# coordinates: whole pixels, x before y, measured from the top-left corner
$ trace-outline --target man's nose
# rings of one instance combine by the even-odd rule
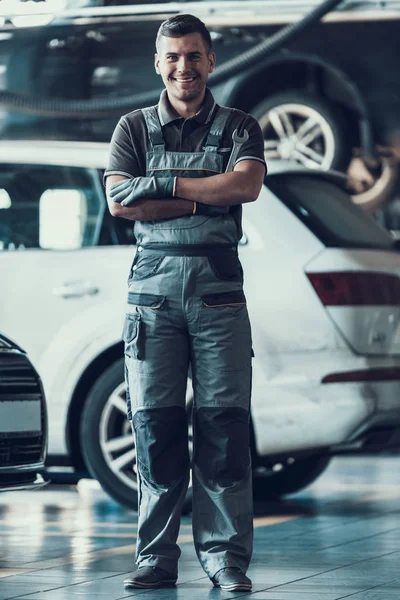
[[[179,71],[183,73],[189,70],[190,68],[189,63],[190,65],[190,62],[188,58],[184,56],[180,56],[178,62],[177,67]]]

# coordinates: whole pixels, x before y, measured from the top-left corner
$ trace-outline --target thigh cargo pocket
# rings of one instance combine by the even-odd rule
[[[143,323],[139,314],[126,314],[122,336],[122,338],[125,343],[125,354],[129,357],[138,360],[143,360],[144,356],[143,355],[144,351],[143,344]]]
[[[125,354],[129,357],[141,361],[148,360],[154,353],[151,348],[156,343],[158,338],[163,334],[164,328],[170,326],[168,310],[164,310],[165,296],[155,294],[128,292],[128,304],[133,306],[132,312],[128,312],[126,315],[123,333],[123,339],[125,343]],[[140,368],[136,366],[141,372],[144,367],[143,364]]]
[[[202,305],[199,316],[199,323],[198,332],[201,342],[201,347],[200,351],[201,357],[198,362],[203,365],[206,371],[224,373],[238,373],[250,364],[251,344],[251,333],[245,295],[242,289],[208,294],[201,297]],[[224,386],[230,386],[230,382],[225,382]]]

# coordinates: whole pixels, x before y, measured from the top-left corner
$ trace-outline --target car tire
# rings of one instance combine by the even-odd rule
[[[395,194],[399,179],[399,167],[397,161],[392,157],[381,156],[375,165],[370,166],[361,159],[356,157],[351,161],[348,173],[350,177],[348,189],[352,196],[353,202],[366,212],[371,213],[381,208],[391,200]]]
[[[346,171],[352,156],[352,145],[347,134],[345,120],[339,107],[333,106],[328,102],[312,95],[296,90],[268,97],[253,108],[251,113],[258,121],[264,134],[265,146],[265,157],[267,162],[272,159],[294,161],[310,168],[316,168],[324,170],[332,169],[342,171]],[[309,142],[299,146],[299,142],[295,140],[295,134],[299,132],[302,127],[304,131],[303,139],[306,143],[309,137]],[[320,157],[318,161],[314,158]]]
[[[278,465],[272,465],[266,468],[261,468],[255,471],[253,478],[253,489],[255,500],[264,500],[268,498],[280,496],[297,492],[310,484],[318,478],[327,467],[330,461],[330,456],[315,455],[307,458],[293,459],[278,463],[280,470],[274,470]]]
[[[93,478],[97,479],[101,486],[113,499],[130,509],[138,510],[137,488],[136,457],[134,439],[129,421],[126,416],[126,390],[124,378],[124,359],[120,359],[107,368],[96,381],[89,392],[85,402],[80,425],[80,441],[82,453],[87,469]],[[191,510],[191,488],[189,488],[183,508],[184,514]],[[187,406],[188,413],[192,412],[190,402]]]

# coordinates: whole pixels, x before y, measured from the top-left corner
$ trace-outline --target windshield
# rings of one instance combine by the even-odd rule
[[[390,234],[372,218],[351,202],[350,196],[337,185],[320,177],[311,176],[306,174],[293,174],[289,173],[271,177],[266,179],[266,184],[277,197],[293,212],[301,219],[304,223],[326,246],[368,248],[392,250],[394,246],[394,241]]]

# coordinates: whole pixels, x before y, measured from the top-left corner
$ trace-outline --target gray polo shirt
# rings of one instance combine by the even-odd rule
[[[204,151],[204,146],[217,105],[210,90],[207,88],[204,101],[198,113],[190,118],[186,119],[178,115],[170,104],[166,90],[162,91],[157,108],[167,151],[184,152],[199,152]],[[112,136],[108,166],[105,173],[105,178],[109,175],[123,175],[129,177],[146,176],[146,153],[149,145],[149,141],[145,121],[141,110],[139,109],[121,117]],[[264,141],[261,129],[257,121],[251,116],[237,109],[231,109],[231,114],[225,127],[219,152],[223,157],[224,170],[227,164],[232,146],[232,134],[235,129],[239,129],[239,135],[245,128],[249,134],[249,140],[242,145],[236,163],[246,159],[257,160],[265,165],[264,154]]]

